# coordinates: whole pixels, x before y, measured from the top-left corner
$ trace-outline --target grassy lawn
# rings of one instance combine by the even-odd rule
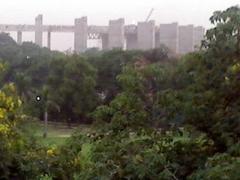
[[[77,130],[82,132],[84,133],[88,131],[89,127],[86,125],[82,125],[76,126],[76,125],[70,128],[66,125],[62,123],[51,123],[51,121],[48,125],[48,133],[46,138],[43,138],[44,127],[44,123],[39,121],[30,121],[32,122],[28,122],[24,125],[25,127],[28,131],[32,135],[37,138],[37,142],[38,140],[42,145],[47,146],[56,146],[63,145],[73,132]]]

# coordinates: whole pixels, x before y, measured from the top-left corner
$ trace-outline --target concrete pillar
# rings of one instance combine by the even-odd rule
[[[172,23],[170,24],[160,24],[159,33],[159,46],[164,45],[169,48],[172,52],[177,53],[178,53],[179,47],[179,41],[178,43],[179,38],[179,34],[178,23]]]
[[[200,26],[196,27],[194,29],[194,50],[198,50],[200,48],[202,40],[204,39],[205,30],[204,27]]]
[[[109,49],[108,46],[109,48],[108,41],[108,34],[101,34],[102,44],[102,50],[108,50]]]
[[[146,50],[155,48],[155,21],[150,21],[146,22],[140,22],[138,23],[137,34],[138,49]]]
[[[20,46],[22,43],[22,31],[18,31],[17,34],[17,42]]]
[[[81,53],[85,51],[86,51],[87,47],[88,31],[88,26],[87,17],[81,17],[83,18],[75,19],[75,23],[74,40],[74,51],[77,53]]]
[[[116,20],[110,20],[109,22],[108,39],[108,48],[111,49],[115,48],[119,48],[123,49],[124,47],[124,32],[125,34],[124,30],[124,26],[125,22],[123,18]]]
[[[47,45],[48,49],[51,49],[51,33],[52,32],[48,31],[47,40]]]
[[[43,21],[43,17],[42,15],[38,15],[35,19],[35,43],[41,47],[42,47],[43,35],[42,29]]]
[[[187,54],[185,53],[193,52],[194,50],[194,26],[192,25],[189,25],[185,26],[179,26],[179,53],[182,54]]]

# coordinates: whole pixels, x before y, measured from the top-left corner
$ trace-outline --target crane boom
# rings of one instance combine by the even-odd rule
[[[153,8],[152,8],[145,21],[147,22],[151,16],[154,10]]]

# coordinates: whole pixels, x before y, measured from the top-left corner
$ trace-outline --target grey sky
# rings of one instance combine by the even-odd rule
[[[43,24],[73,24],[75,18],[83,16],[88,16],[88,24],[107,25],[109,19],[114,19],[122,17],[125,18],[126,24],[133,23],[145,20],[151,8],[155,9],[151,18],[155,20],[157,24],[162,23],[179,22],[179,24],[189,24],[202,25],[206,27],[210,27],[209,20],[208,20],[214,10],[222,10],[234,5],[240,4],[240,0],[1,0],[0,11],[0,23],[28,24],[34,24],[34,19],[37,14],[43,14]],[[55,45],[53,41],[53,48]]]

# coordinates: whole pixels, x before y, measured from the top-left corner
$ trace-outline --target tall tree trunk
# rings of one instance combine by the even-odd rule
[[[47,133],[48,130],[48,126],[47,128],[48,124],[48,116],[47,107],[44,113],[44,130],[43,137],[46,138],[47,136],[48,131]]]

